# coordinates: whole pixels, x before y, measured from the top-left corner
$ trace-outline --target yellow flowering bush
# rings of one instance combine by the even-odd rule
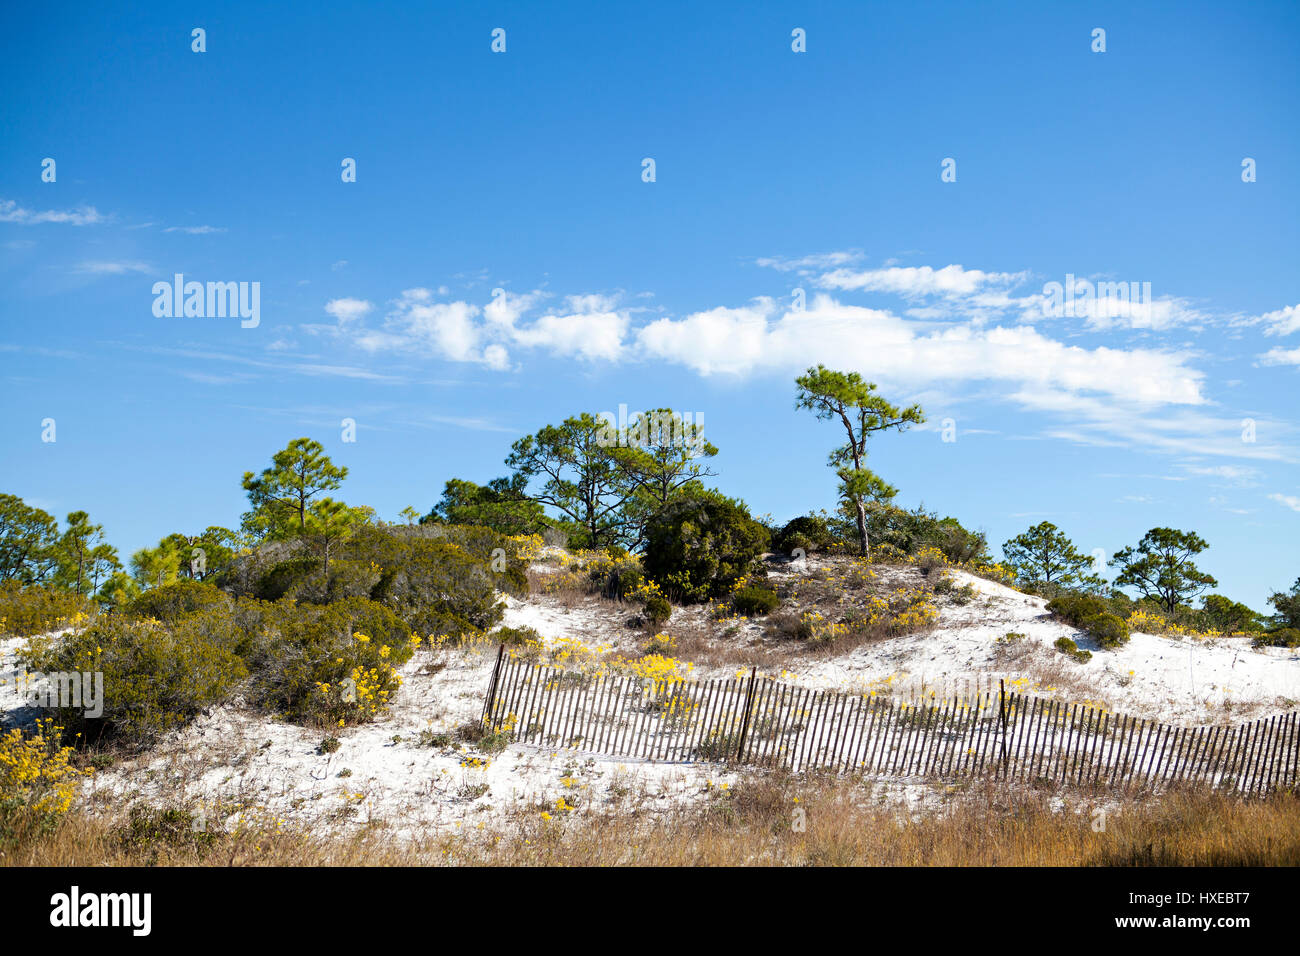
[[[252,675],[250,694],[252,701],[305,724],[341,726],[369,721],[384,711],[402,683],[397,669],[410,660],[420,641],[391,609],[362,598],[349,598],[324,607],[286,604],[262,605],[259,637],[249,654]]]
[[[96,607],[93,601],[72,591],[35,585],[23,586],[13,580],[0,584],[0,635],[28,637],[69,627],[76,627],[87,621],[95,612]]]
[[[0,738],[0,844],[14,840],[34,829],[41,831],[51,828],[71,810],[80,778],[93,772],[79,770],[70,763],[73,748],[61,745],[63,729],[50,721],[38,721],[35,733],[28,736],[16,728]]]
[[[539,555],[544,545],[543,537],[539,534],[517,535],[507,536],[506,540],[513,546],[513,557],[520,561],[531,562]]]

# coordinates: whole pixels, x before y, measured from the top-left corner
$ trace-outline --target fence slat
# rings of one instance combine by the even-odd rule
[[[747,677],[698,681],[644,679],[622,674],[588,674],[526,661],[502,645],[490,673],[480,721],[492,733],[510,726],[512,738],[520,742],[651,760],[686,761],[719,757],[775,769],[934,777],[988,772],[1004,779],[1046,780],[1072,786],[1162,787],[1186,782],[1231,789],[1242,795],[1264,794],[1300,785],[1300,710],[1229,725],[1183,727],[1109,712],[1099,707],[1006,692],[1005,685],[940,699],[923,685],[910,691],[910,700],[881,695],[802,687],[751,671]]]

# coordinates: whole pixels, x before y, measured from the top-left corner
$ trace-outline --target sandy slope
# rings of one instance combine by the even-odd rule
[[[113,813],[137,797],[155,803],[200,802],[212,818],[234,822],[234,810],[325,827],[348,827],[378,819],[402,833],[471,830],[510,814],[561,813],[556,799],[580,805],[616,805],[639,794],[654,807],[696,798],[709,785],[729,784],[735,777],[710,765],[670,765],[587,756],[515,744],[494,757],[420,740],[422,731],[447,732],[479,716],[492,664],[489,654],[446,652],[434,663],[422,652],[403,669],[404,684],[387,717],[370,725],[338,731],[340,749],[327,755],[317,751],[325,734],[249,713],[236,702],[212,710],[148,754],[99,773],[88,786],[91,805]],[[842,656],[815,656],[793,664],[790,678],[806,685],[850,689],[889,685],[898,693],[959,690],[996,684],[997,676],[1020,681],[1019,688],[1070,699],[1103,702],[1114,710],[1186,724],[1238,720],[1252,713],[1292,709],[1300,695],[1300,655],[1280,649],[1253,650],[1245,640],[1195,641],[1138,634],[1121,650],[1104,652],[1046,614],[1043,600],[955,571],[959,583],[970,583],[979,596],[963,606],[946,606],[934,631],[860,647]],[[527,601],[508,599],[505,624],[532,627],[547,638],[577,638],[590,645],[611,644],[624,651],[636,645],[623,608],[596,600],[569,609],[557,600],[535,595]],[[0,641],[0,718],[10,723],[32,717],[15,688],[15,657],[22,640]],[[1051,646],[1063,634],[1095,652],[1087,664],[1071,663]],[[926,786],[887,784],[885,797],[909,802],[927,798]],[[1011,630],[1026,635],[1014,660],[999,649],[996,639]],[[701,667],[695,673],[705,678],[735,671]],[[464,765],[472,755],[483,758],[485,766]]]

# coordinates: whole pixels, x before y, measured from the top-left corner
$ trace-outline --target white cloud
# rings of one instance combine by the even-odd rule
[[[1190,473],[1196,475],[1216,478],[1240,484],[1251,484],[1260,475],[1259,470],[1250,466],[1234,465],[1199,466],[1183,465],[1184,469]]]
[[[980,329],[968,325],[928,331],[887,311],[843,304],[828,295],[817,295],[806,310],[777,313],[773,300],[761,298],[745,309],[717,308],[678,319],[661,319],[641,329],[637,338],[648,355],[680,363],[705,374],[721,373],[737,374],[801,367],[821,361],[916,387],[983,380],[1008,382],[1043,402],[1081,392],[1096,392],[1136,405],[1202,403],[1202,373],[1188,366],[1186,355],[1155,350],[1085,349],[1051,340],[1030,327]]]
[[[1259,364],[1267,366],[1288,365],[1300,365],[1300,348],[1286,350],[1279,348],[1274,348],[1258,357]]]
[[[1107,295],[1094,297],[1081,301],[1076,298],[1074,305],[1075,316],[1085,319],[1086,325],[1092,330],[1105,330],[1117,327],[1124,327],[1137,330],[1164,330],[1181,325],[1189,325],[1204,322],[1208,319],[1204,314],[1192,308],[1186,300],[1169,297],[1164,297],[1147,301],[1137,301],[1119,296]]]
[[[771,367],[771,334],[768,328],[768,317],[776,306],[772,299],[762,298],[749,308],[717,308],[689,315],[682,319],[662,318],[642,327],[637,334],[638,344],[649,356],[685,365],[704,375],[721,374],[744,375],[752,371]]]
[[[627,314],[614,311],[591,311],[543,316],[530,326],[514,330],[514,341],[522,345],[547,349],[553,354],[563,356],[574,356],[590,361],[603,360],[617,363],[623,356],[624,340],[630,320]]]
[[[545,350],[555,355],[593,361],[617,361],[622,358],[630,319],[626,312],[618,309],[616,298],[605,295],[570,296],[565,301],[568,311],[543,315],[530,324],[520,324],[523,317],[547,296],[539,291],[523,294],[497,292],[484,307],[462,301],[437,302],[430,288],[405,289],[378,329],[364,328],[356,321],[370,311],[368,301],[353,299],[332,300],[325,309],[339,321],[333,333],[345,335],[366,351],[415,350],[454,361],[481,363],[496,371],[510,368],[509,345]]]
[[[1272,500],[1282,504],[1294,511],[1300,512],[1300,496],[1286,495],[1274,493],[1267,496]]]
[[[131,273],[150,273],[154,271],[147,263],[136,261],[101,261],[86,261],[77,265],[74,271],[80,274],[103,275],[119,275]]]
[[[1266,323],[1268,327],[1264,330],[1266,335],[1286,335],[1300,331],[1300,305],[1293,305],[1267,313],[1259,317],[1259,321]]]
[[[840,267],[859,260],[864,257],[860,251],[850,250],[792,258],[780,257],[762,257],[755,260],[758,266],[787,272],[792,271],[807,275],[810,271]]]
[[[226,232],[225,228],[209,226],[210,225],[201,225],[197,226],[178,226],[168,227],[162,231],[168,233],[179,232],[194,235],[201,235]]]
[[[0,222],[6,222],[24,224],[58,223],[82,226],[105,222],[106,218],[92,206],[82,206],[72,210],[57,210],[35,211],[20,207],[14,200],[0,200]]]
[[[1004,273],[986,272],[976,269],[968,270],[954,263],[936,270],[929,266],[911,267],[894,267],[856,272],[841,268],[822,275],[818,281],[823,287],[848,291],[886,292],[908,298],[935,296],[954,297],[967,297],[989,288],[1003,289],[1022,284],[1028,277],[1028,273]]]
[[[373,310],[373,305],[369,301],[355,298],[339,298],[328,301],[324,308],[327,313],[337,319],[341,325],[345,325],[364,316]]]

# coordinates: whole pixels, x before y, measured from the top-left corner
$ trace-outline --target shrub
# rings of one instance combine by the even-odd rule
[[[954,578],[948,574],[944,574],[933,584],[933,589],[936,595],[946,596],[956,604],[963,606],[969,603],[978,595],[972,584],[958,586]]]
[[[1252,642],[1255,647],[1276,646],[1291,648],[1300,647],[1300,629],[1294,628],[1285,628],[1260,634],[1254,638]]]
[[[543,640],[542,635],[533,628],[525,627],[520,628],[504,626],[492,632],[490,636],[496,641],[507,646],[526,646],[530,644],[541,644]]]
[[[658,633],[648,641],[642,650],[643,656],[656,656],[666,658],[674,656],[677,652],[677,639],[667,634]]]
[[[1109,613],[1100,613],[1089,617],[1084,620],[1082,627],[1100,646],[1108,648],[1115,648],[1127,643],[1129,639],[1128,627],[1124,620],[1116,615]]]
[[[402,681],[395,670],[411,658],[415,647],[409,628],[393,610],[363,598],[350,598],[322,607],[281,602],[271,605],[264,604],[248,660],[253,673],[249,695],[254,704],[286,714],[290,719],[308,724],[341,726],[368,721],[384,710]]]
[[[1079,649],[1074,641],[1067,637],[1061,637],[1054,643],[1057,650],[1081,663],[1090,660],[1092,656],[1091,652]]]
[[[95,612],[95,602],[72,591],[36,585],[23,586],[13,580],[0,584],[0,634],[9,634],[20,637],[30,637],[77,624]]]
[[[66,736],[80,734],[87,743],[102,739],[127,748],[144,748],[166,732],[184,725],[203,708],[218,702],[248,675],[246,666],[230,648],[234,641],[233,626],[201,622],[196,614],[170,628],[158,622],[120,617],[102,617],[80,632],[57,639],[35,639],[23,656],[30,669],[46,673],[102,674],[102,715],[89,718],[84,707],[63,706],[55,709]]]
[[[834,536],[825,518],[817,515],[808,515],[791,519],[773,538],[772,545],[774,549],[790,554],[797,548],[807,553],[823,550],[833,544]]]
[[[715,492],[701,492],[679,498],[661,510],[649,523],[643,561],[646,573],[668,593],[687,601],[700,601],[726,594],[737,580],[753,567],[770,542],[767,530],[752,518],[743,504]]]
[[[458,542],[444,537],[409,538],[399,543],[396,554],[380,562],[381,578],[371,593],[372,599],[391,607],[419,634],[430,634],[434,626],[449,615],[480,629],[488,629],[502,618],[504,607],[497,599],[496,585],[500,576],[491,570],[491,556],[474,553],[481,550],[483,540]],[[473,529],[492,536],[490,529]],[[439,526],[425,526],[436,531]],[[503,541],[498,535],[492,540]]]
[[[50,721],[38,721],[34,733],[30,737],[17,728],[0,737],[0,846],[16,843],[26,838],[42,834],[54,828],[70,809],[76,795],[78,778],[88,773],[79,770],[70,764],[71,748],[61,745],[62,729]]]
[[[928,576],[932,571],[947,566],[949,562],[947,557],[942,550],[936,547],[927,547],[916,553],[913,559],[913,563],[923,574]]]
[[[233,607],[233,600],[212,583],[198,580],[184,580],[148,589],[125,605],[124,613],[137,618],[154,618],[164,623],[174,623],[182,618],[195,613]]]
[[[1072,593],[1057,597],[1048,602],[1046,606],[1048,611],[1075,627],[1083,627],[1086,620],[1097,615],[1108,613],[1110,609],[1106,601],[1096,595]]]
[[[657,595],[652,595],[645,600],[643,613],[646,621],[651,627],[656,629],[667,623],[671,617],[672,611],[671,603],[664,597]]]
[[[221,835],[219,831],[209,830],[204,820],[187,810],[175,807],[162,809],[136,804],[130,808],[127,822],[115,829],[116,840],[124,850],[145,855],[149,866],[158,863],[160,853],[165,850],[187,850],[203,851],[215,844]]]
[[[604,597],[617,600],[628,600],[645,584],[645,576],[639,558],[618,548],[602,552],[597,552],[584,559],[582,566],[593,588]]]
[[[775,609],[779,604],[779,597],[773,590],[757,587],[746,587],[736,592],[732,598],[732,604],[737,613],[747,616],[755,616],[766,615]]]

